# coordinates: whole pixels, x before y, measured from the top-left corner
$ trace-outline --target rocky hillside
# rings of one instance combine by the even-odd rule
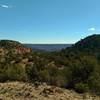
[[[11,40],[0,40],[0,55],[2,55],[3,53],[3,55],[9,52],[12,52],[14,54],[19,54],[30,53],[31,49],[26,47],[22,44],[19,42]]]
[[[54,86],[49,86],[44,83],[39,85],[29,83],[15,82],[9,82],[7,83],[0,83],[0,100],[100,100],[100,97],[98,97],[94,95],[86,94],[87,93],[83,94],[79,94],[71,90],[62,89]]]
[[[0,40],[0,47],[6,48],[9,49],[10,48],[23,47],[23,45],[19,42],[11,40]]]
[[[59,52],[58,51],[54,52],[43,52],[31,50],[23,46],[18,46],[22,44],[12,41],[1,41],[0,56],[0,82],[5,82],[4,84],[9,81],[31,82],[33,83],[37,81],[42,83],[44,82],[53,86],[62,87],[66,89],[71,89],[79,93],[85,93],[89,92],[93,93],[97,95],[100,95],[100,57],[99,53],[100,49],[100,35],[93,35],[88,37],[78,42],[74,45],[73,46],[66,49],[64,49]],[[8,90],[7,92],[6,89],[3,89],[4,93],[4,97],[6,97],[5,94],[5,90],[8,95],[9,95],[10,91],[15,93],[15,88]],[[49,90],[47,89],[43,91],[47,92]],[[18,86],[20,85],[16,85],[16,88],[20,87]],[[23,88],[21,88],[20,91],[23,91]],[[7,87],[2,85],[3,87],[5,88]],[[21,93],[22,96],[24,94],[22,93]],[[18,91],[18,94],[21,94],[19,93]],[[53,96],[56,97],[56,95]],[[27,83],[22,83],[25,84]],[[54,99],[49,99],[52,100]]]

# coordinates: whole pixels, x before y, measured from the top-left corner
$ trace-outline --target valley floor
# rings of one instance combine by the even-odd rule
[[[16,82],[9,82],[5,83],[0,83],[0,100],[100,100],[100,97],[94,96],[95,95],[83,94],[79,94],[71,90],[63,89],[53,86],[49,86],[45,84],[45,83],[38,86],[39,85],[34,85],[30,83]]]

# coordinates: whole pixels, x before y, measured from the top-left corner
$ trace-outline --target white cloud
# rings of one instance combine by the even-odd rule
[[[3,8],[8,8],[6,9],[11,8],[13,7],[11,6],[0,4],[0,7]]]
[[[96,29],[92,27],[93,28],[89,28],[88,31],[95,31]]]

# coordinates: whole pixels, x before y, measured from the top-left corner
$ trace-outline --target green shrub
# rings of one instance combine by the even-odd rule
[[[11,81],[26,81],[27,77],[25,71],[23,67],[16,64],[17,65],[13,65],[5,64],[5,66],[4,67],[0,66],[1,67],[0,70],[0,82]]]
[[[39,72],[37,68],[34,64],[30,65],[27,65],[25,69],[27,76],[29,81],[39,81]]]
[[[7,81],[8,77],[6,73],[6,70],[4,69],[0,69],[0,82],[4,82]]]
[[[89,91],[89,87],[88,84],[82,83],[79,83],[75,84],[75,89],[78,93],[82,93],[87,92]]]
[[[93,73],[89,80],[89,85],[92,92],[97,94],[100,95],[100,73],[96,72],[94,73]]]
[[[16,65],[9,66],[7,70],[6,71],[6,75],[7,73],[8,80],[12,81],[16,80],[21,81],[26,81],[27,77],[25,71],[23,67],[16,64]]]
[[[48,70],[46,69],[43,70],[39,72],[39,77],[40,81],[50,83],[50,77],[51,77]]]
[[[91,59],[90,57],[83,57],[83,59],[82,57],[80,61],[78,60],[77,60],[73,63],[72,64],[69,68],[68,71],[69,69],[71,78],[69,80],[69,86],[70,88],[74,88],[76,84],[80,83],[84,83],[88,84],[89,83],[89,79],[91,76],[93,72],[94,74],[95,68],[96,66],[97,68],[97,63],[95,59]]]

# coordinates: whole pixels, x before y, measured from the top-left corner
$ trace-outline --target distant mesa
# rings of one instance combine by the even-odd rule
[[[62,49],[66,49],[64,48],[71,47],[73,45],[71,44],[24,44],[25,46],[33,49],[36,50],[50,51],[60,51]]]

